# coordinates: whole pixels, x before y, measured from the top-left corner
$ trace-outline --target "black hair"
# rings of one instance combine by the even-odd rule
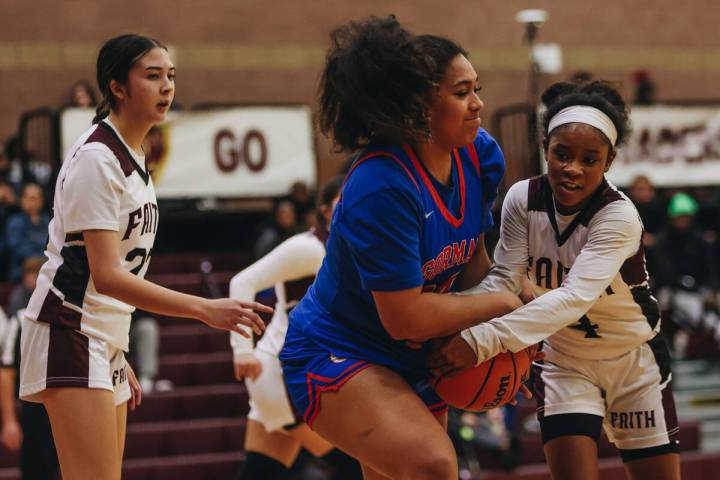
[[[415,35],[402,27],[393,15],[384,18],[371,17],[360,22],[350,22],[339,27],[331,33],[331,46],[326,57],[326,64],[321,77],[319,92],[319,127],[323,134],[331,135],[337,150],[352,151],[376,142],[399,143],[414,143],[420,138],[429,138],[430,127],[427,113],[433,84],[433,63],[428,56],[424,55]]]
[[[332,202],[338,195],[344,183],[345,177],[344,175],[339,175],[332,178],[327,182],[323,186],[319,192],[316,201],[316,226],[324,228],[327,228],[327,222],[320,209],[323,206],[331,206]]]
[[[93,123],[97,123],[116,108],[116,99],[110,89],[111,79],[121,83],[126,83],[131,69],[135,62],[151,50],[155,48],[161,48],[167,50],[167,47],[155,39],[137,34],[125,34],[110,39],[101,47],[97,61],[97,79],[98,87],[103,97],[96,109],[96,113]]]
[[[433,80],[436,84],[442,80],[450,64],[458,55],[469,56],[467,51],[458,44],[448,38],[432,35],[419,35],[417,40],[422,50],[433,62]]]
[[[615,126],[618,135],[616,145],[611,147],[611,151],[625,141],[630,132],[629,110],[621,95],[613,85],[604,81],[591,81],[584,83],[558,82],[552,85],[542,94],[542,103],[547,107],[542,123],[545,136],[543,146],[547,150],[549,140],[548,127],[551,119],[564,108],[577,105],[585,105],[599,109],[610,118]]]

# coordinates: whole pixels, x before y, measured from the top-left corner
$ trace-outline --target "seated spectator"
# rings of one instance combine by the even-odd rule
[[[643,242],[646,247],[653,245],[655,241],[655,237],[665,226],[667,222],[666,207],[664,202],[657,193],[654,186],[646,175],[638,175],[633,180],[627,192],[629,197],[635,205],[643,222],[644,230]]]
[[[21,283],[14,287],[10,294],[8,308],[8,312],[10,316],[14,316],[20,310],[25,309],[35,288],[39,272],[46,259],[45,257],[36,256],[25,259],[22,266],[22,274]]]
[[[717,286],[717,273],[714,261],[714,246],[704,238],[702,233],[695,225],[695,217],[699,208],[697,202],[689,195],[681,192],[673,195],[668,208],[670,223],[658,236],[652,251],[653,262],[647,266],[655,280],[655,288],[661,309],[675,325],[663,325],[669,337],[674,337],[675,327],[680,326],[689,329],[697,329],[702,327],[709,312],[705,305],[714,297]]]
[[[273,224],[263,230],[255,244],[253,251],[255,258],[260,258],[264,256],[281,243],[297,233],[299,233],[294,205],[289,200],[282,200],[276,204],[274,211],[274,219]]]
[[[70,96],[68,105],[72,107],[87,108],[94,108],[97,104],[96,96],[92,85],[87,80],[79,80],[72,85],[70,92]]]
[[[8,219],[6,227],[6,247],[8,251],[10,262],[10,280],[19,282],[22,272],[22,265],[26,258],[43,255],[48,235],[48,228],[49,218],[47,213],[43,211],[44,201],[43,190],[38,184],[28,183],[23,188],[20,203],[21,211],[13,215]]]

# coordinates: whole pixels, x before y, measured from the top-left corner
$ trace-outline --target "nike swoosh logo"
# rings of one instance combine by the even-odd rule
[[[425,217],[426,219],[430,217],[434,212],[435,211],[431,211],[426,213],[425,212]]]
[[[333,354],[330,354],[330,359],[332,362],[337,364],[345,362],[348,359],[344,358],[337,357]]]

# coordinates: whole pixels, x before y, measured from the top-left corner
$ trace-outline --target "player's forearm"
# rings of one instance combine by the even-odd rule
[[[478,364],[505,351],[516,352],[540,342],[561,329],[579,321],[582,316],[591,308],[594,302],[594,298],[585,298],[574,294],[566,288],[559,288],[543,295],[537,299],[499,318],[494,319],[489,322],[474,326],[462,332],[463,337],[478,355]]]
[[[98,292],[150,312],[169,316],[202,319],[205,311],[204,304],[207,299],[174,291],[140,278],[118,266],[107,269],[92,277],[96,288]]]
[[[15,369],[4,367],[0,369],[0,408],[2,415],[2,421],[4,425],[10,422],[17,422],[15,394]]]
[[[395,314],[379,311],[381,318],[393,318],[393,322],[382,321],[392,338],[407,340],[425,340],[454,334],[467,328],[503,315],[514,310],[522,304],[516,295],[506,292],[500,292],[480,295],[465,296],[429,293],[422,293],[398,310]]]

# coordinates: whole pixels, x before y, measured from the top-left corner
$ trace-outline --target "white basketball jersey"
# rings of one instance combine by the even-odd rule
[[[288,326],[288,313],[304,295],[316,276],[325,255],[325,245],[327,233],[314,228],[309,231],[295,235],[282,243],[265,256],[233,277],[230,283],[230,297],[246,301],[252,301],[258,292],[274,286],[277,301],[274,307],[274,312],[270,324],[257,344],[256,349],[277,357],[283,346]],[[231,331],[230,340],[234,355],[249,353],[253,348],[252,338],[247,338]],[[250,328],[244,327],[245,331],[252,335]]]
[[[626,196],[605,180],[584,208],[573,216],[560,216],[555,209],[552,193],[546,175],[516,183],[508,192],[503,207],[500,239],[495,252],[495,268],[474,292],[506,290],[518,293],[522,276],[527,275],[537,299],[509,314],[472,328],[471,332],[477,343],[479,356],[489,358],[504,350],[517,351],[543,340],[562,353],[572,356],[590,359],[608,359],[624,354],[653,337],[659,329],[659,310],[649,288],[642,242],[642,224],[634,205]]]
[[[144,157],[134,154],[107,118],[85,132],[72,148],[59,173],[54,200],[54,216],[49,225],[49,239],[46,254],[49,260],[43,266],[38,277],[37,284],[26,311],[26,318],[60,327],[76,329],[92,337],[101,339],[120,349],[127,351],[130,315],[134,307],[96,291],[90,271],[82,232],[86,230],[109,230],[117,232],[121,264],[127,270],[140,277],[144,277],[148,267],[158,223],[158,207],[152,181],[145,166]]]

